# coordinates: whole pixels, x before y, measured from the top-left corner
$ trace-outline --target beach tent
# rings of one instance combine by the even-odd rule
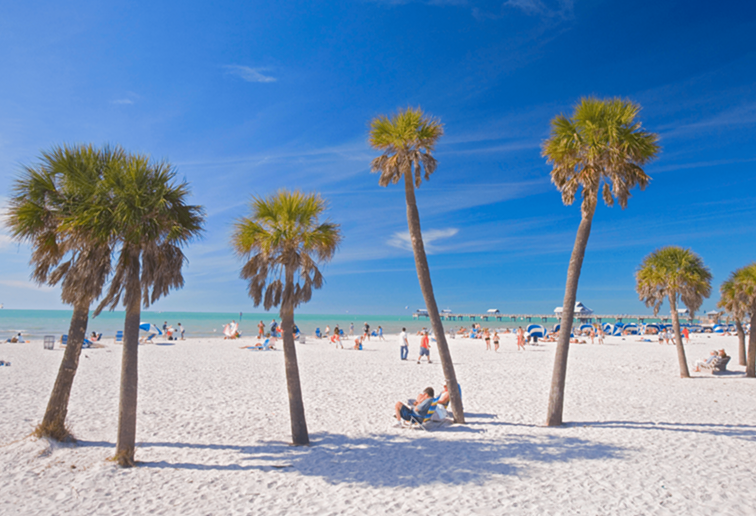
[[[638,324],[630,322],[632,323],[627,323],[623,328],[623,333],[627,332],[627,333],[631,335],[635,335],[639,334],[639,329]]]
[[[613,324],[606,322],[608,323],[603,323],[602,328],[605,334],[609,335],[613,335],[614,326]]]
[[[162,331],[155,325],[151,323],[145,322],[140,322],[139,329],[146,332],[153,333],[158,335],[162,335]]]
[[[624,325],[622,322],[616,322],[613,326],[613,327],[611,335],[614,336],[621,336],[623,331]]]
[[[589,324],[584,324],[579,327],[579,333],[584,334],[582,333],[589,334],[593,329],[593,325]]]
[[[547,333],[544,327],[540,325],[536,324],[532,324],[527,326],[526,331],[529,336],[534,336],[538,338],[544,338]]]
[[[721,325],[714,325],[713,330],[712,328],[713,333],[724,333],[725,329],[725,327]]]
[[[556,324],[553,329],[553,333],[558,334],[561,328],[561,324]],[[574,337],[574,331],[575,330],[571,331],[570,337]]]
[[[660,333],[662,329],[659,324],[651,323],[649,323],[645,325],[644,333],[647,334],[656,334]]]

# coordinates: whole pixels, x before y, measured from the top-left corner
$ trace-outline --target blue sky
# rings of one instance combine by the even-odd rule
[[[703,307],[714,308],[720,283],[735,269],[756,260],[756,7],[748,3],[546,0],[472,1],[354,1],[328,2],[19,2],[4,6],[0,22],[0,203],[5,204],[20,165],[34,163],[41,150],[64,143],[112,143],[171,162],[192,186],[192,202],[206,207],[207,219],[205,237],[187,247],[186,287],[153,305],[156,310],[254,311],[228,240],[234,219],[246,214],[250,195],[267,195],[283,187],[320,192],[330,203],[329,217],[343,227],[344,242],[332,263],[324,268],[327,283],[301,311],[312,313],[400,314],[424,306],[408,244],[403,187],[380,188],[368,165],[377,153],[366,144],[370,118],[415,105],[443,121],[446,134],[437,146],[438,171],[416,192],[438,304],[459,312],[481,312],[494,306],[505,312],[545,313],[562,304],[566,271],[580,217],[579,205],[565,206],[549,178],[550,169],[539,153],[553,116],[570,111],[580,96],[623,96],[641,104],[644,128],[659,133],[663,152],[646,170],[653,180],[645,192],[634,191],[627,209],[600,207],[596,212],[577,298],[600,313],[648,313],[634,292],[634,272],[643,257],[658,247],[674,244],[693,248],[713,271],[715,294]],[[59,291],[29,282],[29,247],[11,242],[6,229],[0,227],[0,302],[7,308],[60,308]]]

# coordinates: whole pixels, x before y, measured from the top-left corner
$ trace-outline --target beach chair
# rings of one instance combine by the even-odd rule
[[[115,335],[114,339],[114,343],[123,343],[123,330],[118,330]]]
[[[148,336],[141,339],[140,338],[140,343],[144,344],[151,343],[152,343],[154,339],[157,335],[156,333],[150,333]]]
[[[705,364],[699,367],[703,370],[709,370],[713,375],[719,374],[727,372],[726,368],[731,358],[729,355],[724,357],[719,357],[715,359],[709,364]]]
[[[66,334],[61,336],[61,346],[65,346],[67,345],[68,335]]]
[[[316,338],[320,339],[321,337],[321,331],[319,327],[317,329],[316,327],[315,334]]]
[[[93,342],[85,338],[82,344],[82,349],[87,349],[91,348]]]
[[[408,422],[407,428],[421,428],[426,431],[430,431],[436,425],[443,422],[445,418],[440,420],[436,416],[438,408],[438,401],[439,397],[433,398],[433,400],[424,418],[420,421],[419,419],[413,418]]]
[[[44,349],[49,350],[50,350],[54,349],[55,341],[55,336],[53,335],[45,335],[43,339],[43,345]]]

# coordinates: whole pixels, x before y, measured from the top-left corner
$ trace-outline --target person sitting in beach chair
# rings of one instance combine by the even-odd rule
[[[710,365],[718,356],[718,351],[713,349],[707,359],[701,359],[697,360],[694,364],[694,372],[700,372],[700,367],[705,367]]]
[[[722,348],[717,352],[716,350],[711,353],[715,353],[712,358],[710,355],[710,362],[708,358],[706,363],[696,367],[695,371],[699,373],[701,368],[709,370],[713,373],[721,373],[726,371],[726,367],[730,359],[730,358]],[[696,364],[702,361],[698,360]]]
[[[425,420],[429,410],[434,401],[434,391],[432,387],[428,387],[419,394],[415,400],[408,400],[407,404],[400,401],[395,404],[395,416],[398,422],[402,423],[403,421],[421,423]]]

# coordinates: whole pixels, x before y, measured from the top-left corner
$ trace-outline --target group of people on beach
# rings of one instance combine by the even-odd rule
[[[435,399],[435,390],[431,387],[427,387],[413,399],[409,399],[406,403],[400,401],[395,404],[395,416],[398,423],[402,423],[402,421],[419,423],[422,424],[428,416],[428,413],[435,400],[437,408],[435,413],[438,417],[438,421],[446,418],[446,409],[449,407],[450,397],[446,383],[439,398]]]
[[[427,357],[427,362],[431,364],[430,353],[430,336],[427,330],[424,329],[420,331],[421,339],[417,362],[419,365],[423,357]],[[403,327],[399,336],[400,350],[400,360],[407,360],[409,353],[409,343],[406,328]]]

